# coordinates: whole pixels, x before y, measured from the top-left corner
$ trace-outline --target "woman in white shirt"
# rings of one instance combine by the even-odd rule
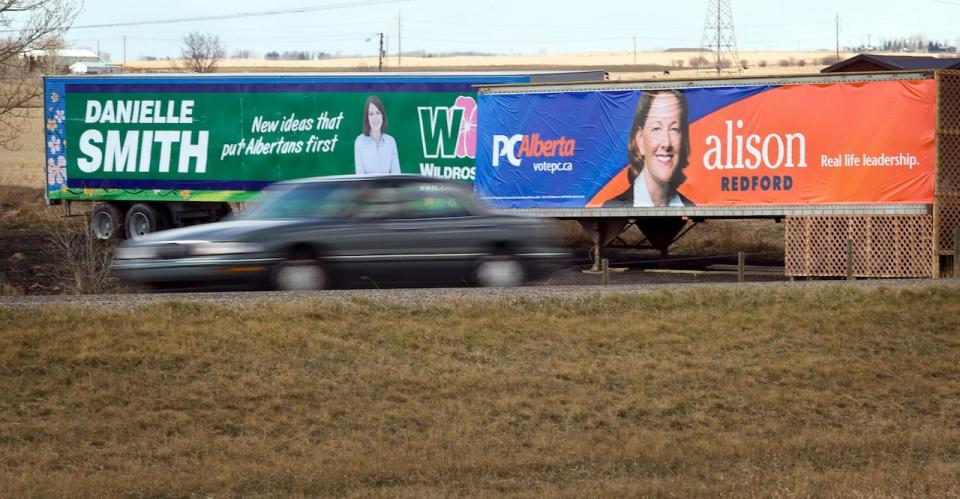
[[[670,207],[694,206],[693,202],[676,190],[686,179],[683,170],[687,167],[690,150],[688,107],[686,95],[679,89],[644,91],[640,98],[628,141],[628,164],[614,179],[617,183],[609,198],[601,201],[601,206]]]
[[[377,96],[369,96],[364,105],[363,133],[355,139],[355,170],[357,174],[400,174],[400,169],[396,142],[393,137],[387,134],[387,120],[383,104]]]

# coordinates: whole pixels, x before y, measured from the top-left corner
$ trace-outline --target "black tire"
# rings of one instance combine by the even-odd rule
[[[318,256],[315,250],[307,245],[300,244],[291,249],[286,259],[275,266],[270,273],[269,288],[280,291],[317,290],[327,289],[331,287],[332,281],[330,273]]]
[[[504,253],[486,255],[479,259],[474,269],[473,279],[475,284],[482,287],[513,287],[523,285],[527,279],[526,270],[520,260],[512,254]]]
[[[143,203],[136,203],[127,210],[125,221],[126,234],[129,239],[140,239],[147,235],[165,229],[165,224],[162,215],[157,209],[149,204]]]
[[[271,274],[270,283],[271,289],[282,291],[309,290],[320,290],[329,288],[331,282],[329,273],[323,264],[318,259],[311,258],[307,259],[288,259],[276,265]]]
[[[111,203],[100,202],[95,205],[93,210],[90,215],[89,228],[94,237],[99,240],[103,240],[122,239],[125,231],[123,211],[116,205]]]

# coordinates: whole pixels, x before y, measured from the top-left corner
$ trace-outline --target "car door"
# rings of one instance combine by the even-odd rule
[[[462,197],[456,195],[452,187],[444,183],[413,181],[399,181],[380,190],[376,202],[367,207],[358,218],[358,223],[366,224],[371,234],[367,249],[368,271],[384,282],[406,285],[429,284],[442,282],[455,283],[464,281],[468,276],[467,270],[479,256],[477,246],[469,236],[472,213]]]

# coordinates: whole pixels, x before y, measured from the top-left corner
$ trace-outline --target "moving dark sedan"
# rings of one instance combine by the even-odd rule
[[[549,242],[549,228],[544,221],[494,214],[476,202],[468,189],[460,185],[426,177],[400,175],[394,176],[331,177],[279,183],[266,190],[262,201],[249,212],[226,221],[156,233],[135,241],[125,241],[115,252],[112,268],[126,282],[160,288],[199,286],[248,286],[284,290],[321,289],[337,286],[460,284],[487,286],[514,286],[545,276],[564,262],[568,253]]]

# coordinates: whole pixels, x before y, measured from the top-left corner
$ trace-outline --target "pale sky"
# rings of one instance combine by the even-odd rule
[[[431,52],[462,51],[509,54],[557,53],[587,51],[621,51],[648,50],[700,46],[709,0],[638,1],[612,0],[480,0],[469,2],[450,0],[277,0],[270,2],[247,0],[169,0],[142,2],[123,0],[85,0],[84,9],[66,38],[71,48],[88,48],[109,53],[114,62],[122,62],[124,35],[128,61],[148,57],[179,57],[182,37],[191,30],[218,35],[228,54],[242,48],[260,53],[291,50],[322,51],[333,54],[376,55],[378,32],[386,33],[389,54],[396,54],[398,31],[404,52],[421,49]],[[877,45],[884,40],[920,34],[956,45],[960,32],[960,0],[820,0],[790,1],[730,0],[738,50],[832,50],[835,46],[835,15],[840,17],[840,47],[871,43]],[[315,11],[250,17],[224,17],[233,15],[297,9],[320,9]],[[162,21],[210,16],[217,19],[156,23]],[[152,22],[156,24],[97,27],[87,26]]]

